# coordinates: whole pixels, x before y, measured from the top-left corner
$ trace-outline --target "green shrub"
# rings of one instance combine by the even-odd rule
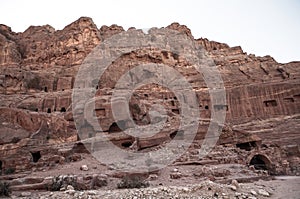
[[[9,175],[9,174],[13,174],[15,172],[15,168],[10,168],[12,167],[8,168],[4,170],[4,174]]]
[[[5,182],[1,182],[0,180],[0,196],[9,196],[10,192],[11,192],[10,189],[9,184]]]
[[[82,190],[77,182],[77,178],[76,177],[66,176],[68,177],[58,176],[54,178],[53,177],[51,185],[48,188],[49,191],[60,191],[61,188],[65,188],[69,185],[70,185],[76,190]]]
[[[145,181],[141,176],[137,176],[133,175],[134,176],[126,176],[122,178],[121,182],[118,183],[117,186],[119,189],[132,188],[144,188],[149,186],[149,182],[145,182]]]
[[[58,178],[60,177],[56,177],[52,179],[52,183],[51,184],[48,188],[49,191],[60,191],[61,187],[62,189],[63,181]]]

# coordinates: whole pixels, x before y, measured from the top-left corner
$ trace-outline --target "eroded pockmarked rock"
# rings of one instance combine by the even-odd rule
[[[137,139],[121,131],[132,127],[131,121],[115,121],[111,107],[112,92],[117,82],[124,73],[138,65],[151,63],[167,65],[179,72],[186,78],[196,94],[200,112],[199,128],[191,150],[177,160],[175,164],[182,165],[223,164],[237,163],[252,166],[256,172],[262,171],[273,174],[288,174],[299,175],[299,148],[300,138],[298,133],[300,108],[300,62],[278,63],[270,56],[260,57],[244,52],[241,47],[231,47],[226,44],[202,38],[194,40],[190,30],[186,26],[174,23],[166,27],[183,33],[197,44],[213,60],[221,75],[226,91],[226,102],[212,106],[208,89],[203,77],[183,55],[157,48],[143,48],[124,54],[111,63],[101,77],[93,82],[95,91],[95,111],[88,116],[97,118],[103,130],[97,133],[87,118],[83,118],[83,125],[77,130],[74,121],[82,108],[88,108],[89,104],[72,103],[72,91],[76,75],[84,60],[94,48],[114,35],[126,32],[121,26],[116,25],[97,27],[89,17],[83,17],[60,30],[56,30],[49,25],[39,26],[32,26],[22,33],[15,33],[7,25],[0,25],[0,170],[1,174],[18,173],[22,171],[41,170],[81,160],[82,154],[93,148],[89,138],[106,135],[115,145],[125,150],[156,150],[172,139],[183,139],[187,132],[178,131],[181,108],[178,100],[172,91],[155,84],[142,86],[134,92],[128,105],[134,122],[141,126],[166,119],[167,123],[161,132],[150,138]],[[212,110],[226,110],[226,122],[219,140],[213,152],[203,159],[199,159],[197,152],[205,136],[209,125]],[[150,110],[153,104],[160,104],[167,110],[163,116]],[[212,171],[200,171],[208,177],[217,176],[228,176],[227,172]],[[147,164],[155,166],[156,160],[149,159]],[[103,145],[99,143],[93,143],[94,150]],[[182,174],[177,173],[170,178],[180,178]],[[127,31],[138,31],[143,34],[141,30],[131,29]],[[186,101],[192,100],[189,96]]]

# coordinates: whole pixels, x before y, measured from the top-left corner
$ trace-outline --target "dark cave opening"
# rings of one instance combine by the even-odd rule
[[[176,139],[174,138],[179,139],[183,139],[184,133],[184,131],[182,130],[178,130],[180,131],[175,131],[173,132],[169,135],[171,139]]]
[[[109,133],[120,132],[122,131],[116,122],[114,122],[114,124],[113,122],[111,126],[110,126],[108,131]]]
[[[253,156],[250,162],[250,165],[253,165],[256,170],[268,170],[270,165],[269,166],[270,162],[269,161],[265,156],[261,155],[256,155],[254,156]]]
[[[236,144],[236,148],[237,147],[244,150],[249,151],[256,147],[257,145],[255,141],[250,142],[240,143]]]
[[[264,101],[265,106],[268,107],[273,107],[277,106],[277,101],[275,100],[268,100]]]
[[[172,109],[172,112],[176,114],[180,114],[180,113],[179,109]]]
[[[3,164],[1,160],[0,161],[0,175],[2,172],[2,166]]]
[[[41,157],[40,151],[36,151],[38,152],[31,152],[32,157],[32,161],[35,163],[38,162],[38,161]]]
[[[121,145],[123,146],[121,147],[128,148],[131,146],[132,146],[133,142],[131,141],[125,141],[127,142],[123,142]]]

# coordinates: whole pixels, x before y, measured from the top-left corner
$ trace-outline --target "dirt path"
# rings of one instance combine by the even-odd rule
[[[274,189],[274,193],[272,197],[270,198],[283,199],[300,199],[300,177],[298,176],[280,176],[275,180],[271,181],[271,185]]]

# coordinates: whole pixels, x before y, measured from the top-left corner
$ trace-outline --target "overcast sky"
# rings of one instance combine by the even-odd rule
[[[52,26],[56,29],[62,29],[67,25],[83,16],[91,17],[97,26],[116,24],[123,26],[126,30],[130,27],[142,28],[159,27],[165,27],[173,22],[177,22],[188,26],[191,30],[195,38],[203,37],[212,40],[229,44],[231,46],[241,45],[245,52],[254,54],[259,56],[270,55],[274,57],[277,61],[283,63],[291,61],[300,61],[300,1],[296,0],[250,0],[246,1],[242,0],[184,0],[180,1],[172,0],[153,0],[149,1],[137,0],[108,0],[104,1],[100,0],[96,1],[82,0],[51,0],[46,1],[40,0],[0,0],[0,23],[8,25],[16,32],[22,32],[27,29],[30,25],[43,25],[48,24]]]

